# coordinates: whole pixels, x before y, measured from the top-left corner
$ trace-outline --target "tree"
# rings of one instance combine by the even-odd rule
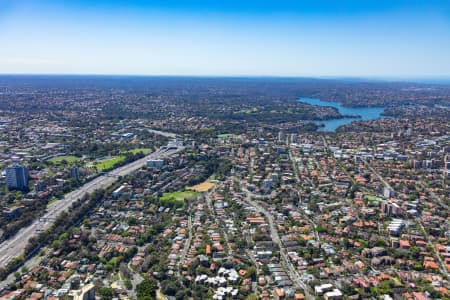
[[[327,229],[320,225],[319,224],[316,228],[316,229],[318,233],[322,233],[327,232]]]
[[[126,289],[131,290],[133,286],[132,287],[132,283],[130,279],[125,279],[124,281],[124,285]]]
[[[176,295],[177,291],[181,289],[181,287],[178,281],[170,280],[166,280],[162,282],[161,283],[161,290],[165,295],[174,296]]]
[[[179,290],[177,291],[175,296],[176,300],[181,300],[186,298],[186,294],[185,290]]]
[[[104,299],[112,299],[113,295],[113,290],[111,288],[107,287],[102,287],[99,292],[99,293],[103,300]]]
[[[262,273],[265,275],[269,275],[270,273],[270,271],[267,265],[263,265],[262,268]]]
[[[380,238],[376,238],[378,239],[376,240],[374,245],[378,247],[386,247],[387,245],[385,241]]]
[[[7,275],[7,271],[3,268],[0,267],[0,280],[4,280],[5,279]]]
[[[129,271],[128,266],[125,262],[121,262],[119,265],[119,269],[122,274],[127,278],[130,278],[131,275]]]
[[[129,217],[127,220],[127,224],[130,226],[136,225],[137,223],[137,219],[134,217]]]
[[[157,282],[153,279],[146,279],[139,284],[138,284],[136,288],[138,300],[146,300],[153,299],[156,295],[156,290],[158,289]]]
[[[250,278],[253,280],[251,281],[256,281],[256,278],[257,272],[256,268],[252,266],[247,269],[247,274],[248,278]]]
[[[301,247],[305,247],[307,245],[307,241],[302,237],[301,236],[298,238],[298,242]]]
[[[52,248],[56,250],[60,248],[61,246],[61,241],[57,240],[54,240],[51,245]]]

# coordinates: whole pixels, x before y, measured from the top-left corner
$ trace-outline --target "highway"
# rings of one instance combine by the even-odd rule
[[[69,193],[61,200],[56,202],[49,206],[46,213],[27,227],[22,228],[16,235],[0,244],[0,266],[5,266],[13,259],[21,254],[24,250],[30,238],[36,235],[40,232],[50,228],[54,221],[62,212],[67,211],[70,207],[77,199],[81,199],[85,195],[93,192],[98,189],[105,188],[117,181],[119,176],[125,176],[143,167],[148,159],[155,159],[164,158],[183,150],[184,146],[178,146],[170,149],[162,148],[150,154],[143,158],[130,163],[98,177]]]
[[[149,132],[159,135],[170,138],[175,138],[178,136],[174,133],[166,132],[157,130],[149,129],[148,130]]]

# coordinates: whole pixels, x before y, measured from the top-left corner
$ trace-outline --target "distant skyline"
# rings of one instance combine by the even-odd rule
[[[0,74],[85,74],[235,76],[364,77],[392,79],[450,78],[450,1],[389,0],[342,1],[225,0],[221,1],[207,0],[114,1],[24,0],[0,0]]]

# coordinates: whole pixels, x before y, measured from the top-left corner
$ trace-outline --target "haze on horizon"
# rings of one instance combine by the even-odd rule
[[[333,76],[399,78],[429,77],[433,78],[450,77],[450,2],[438,0],[434,1],[405,0],[391,1],[349,1],[281,1],[231,0],[223,1],[191,0],[131,1],[3,0],[0,4],[0,74],[119,74],[154,75],[295,76]]]

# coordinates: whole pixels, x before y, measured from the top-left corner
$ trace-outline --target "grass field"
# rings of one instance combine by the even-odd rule
[[[182,201],[190,199],[192,199],[198,195],[200,193],[193,191],[177,191],[179,192],[166,193],[162,196],[160,198],[161,201],[175,200],[176,201]]]
[[[208,191],[216,185],[212,182],[206,181],[204,183],[198,184],[194,186],[189,187],[186,189],[191,190],[197,192],[206,192]]]
[[[365,200],[370,201],[380,201],[383,200],[373,195],[365,195],[364,198]]]
[[[225,139],[229,137],[231,135],[229,134],[221,134],[217,136],[218,138]]]
[[[113,168],[115,164],[120,163],[124,161],[126,157],[122,155],[118,156],[114,156],[108,159],[102,160],[94,164],[99,172],[100,172]]]
[[[80,157],[72,156],[56,156],[58,157],[54,157],[48,160],[49,161],[53,163],[58,164],[62,163],[62,161],[66,160],[68,164],[73,163],[81,160],[81,158]]]
[[[133,149],[125,151],[124,152],[124,153],[129,152],[133,153],[131,154],[136,154],[140,152],[141,152],[145,155],[149,154],[151,151],[151,149],[147,148],[135,148],[137,149]]]

